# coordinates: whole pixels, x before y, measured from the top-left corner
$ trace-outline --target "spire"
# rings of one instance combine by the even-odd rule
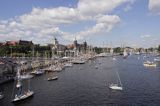
[[[55,36],[53,38],[53,44],[56,45],[58,44],[58,42]]]

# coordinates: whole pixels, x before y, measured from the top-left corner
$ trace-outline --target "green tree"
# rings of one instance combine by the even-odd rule
[[[98,47],[94,47],[94,49],[97,54],[102,53],[102,48]]]
[[[160,44],[158,47],[158,51],[160,54]]]
[[[117,53],[121,53],[121,51],[122,51],[120,47],[116,47],[115,49],[114,47],[114,52]]]

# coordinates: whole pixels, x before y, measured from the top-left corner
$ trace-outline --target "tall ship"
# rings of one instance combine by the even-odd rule
[[[21,69],[18,67],[16,76],[15,81],[15,85],[13,91],[13,97],[14,97],[12,101],[13,102],[15,102],[23,100],[28,98],[32,96],[33,96],[34,92],[30,89],[30,80],[29,76],[28,79],[23,79],[21,76]],[[24,86],[23,82],[26,81],[27,81],[27,86],[25,89]]]

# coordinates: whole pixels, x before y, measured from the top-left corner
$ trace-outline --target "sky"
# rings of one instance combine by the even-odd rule
[[[115,47],[119,46],[144,47],[146,48],[151,47],[155,47],[160,44],[160,0],[0,0],[0,42],[4,42],[9,40],[31,40],[35,43],[43,44],[48,44],[53,42],[54,36],[58,39],[61,44],[68,44],[72,43],[75,39],[81,42],[87,41],[89,45],[98,46],[106,46]]]

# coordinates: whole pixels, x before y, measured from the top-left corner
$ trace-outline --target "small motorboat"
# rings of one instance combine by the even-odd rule
[[[57,80],[58,78],[58,76],[53,76],[55,77],[50,77],[47,79],[48,81]]]
[[[41,75],[45,72],[43,71],[45,70],[39,69],[36,70],[31,72],[31,74],[40,75]]]

